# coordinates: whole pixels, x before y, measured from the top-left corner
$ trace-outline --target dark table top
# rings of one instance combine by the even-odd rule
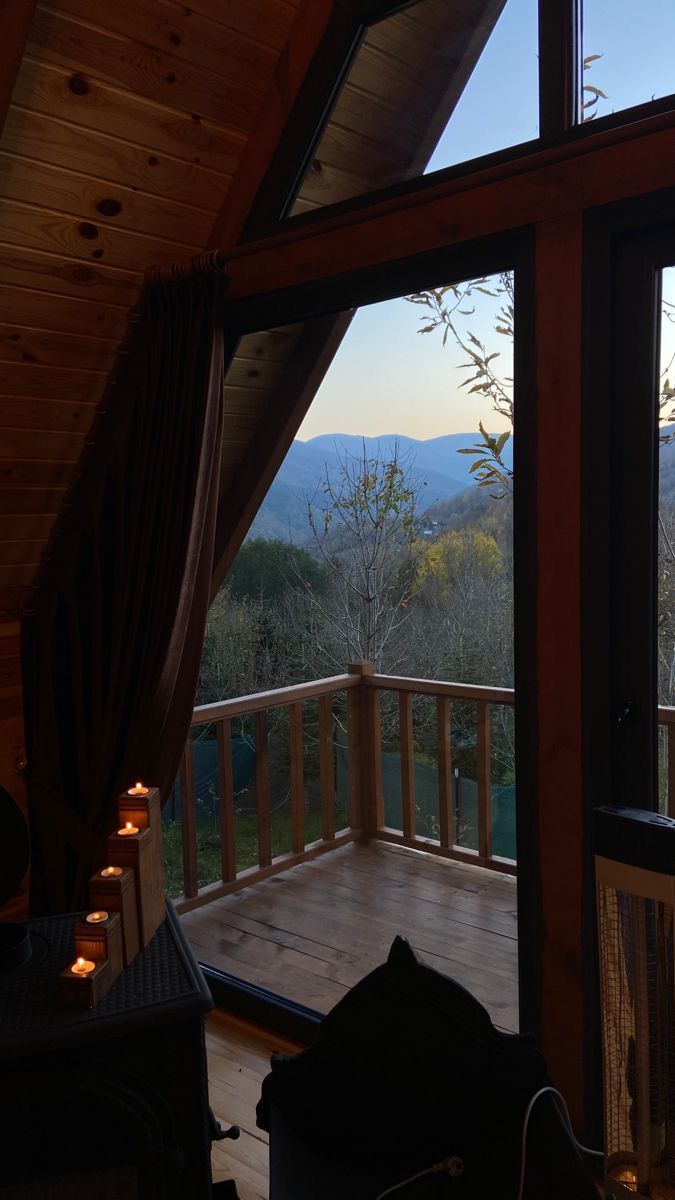
[[[79,913],[33,920],[26,923],[30,931],[33,951],[29,961],[0,978],[0,1060],[42,1053],[70,1044],[73,1048],[101,1038],[126,1035],[159,1024],[171,1024],[178,1020],[207,1013],[212,1006],[211,996],[181,929],[172,905],[168,901],[166,918],[146,949],[141,951],[113,984],[107,994],[94,1009],[84,1010],[66,1006],[59,989],[59,972],[74,960],[73,925],[84,915]]]

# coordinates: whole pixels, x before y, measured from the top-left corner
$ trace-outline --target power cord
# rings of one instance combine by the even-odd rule
[[[464,1172],[464,1165],[462,1159],[457,1156],[451,1156],[405,1179],[383,1191],[375,1199],[382,1200],[417,1180],[432,1173],[446,1172],[451,1177],[458,1177]]]
[[[588,1148],[578,1141],[574,1133],[568,1108],[563,1095],[555,1088],[549,1085],[541,1088],[531,1098],[525,1112],[521,1141],[521,1154],[520,1175],[517,1200],[523,1200],[527,1157],[527,1136],[531,1114],[536,1103],[544,1094],[551,1093],[558,1103],[567,1128],[574,1143],[581,1152],[594,1157],[604,1157],[604,1152]],[[379,1193],[375,1200],[382,1200],[421,1178],[433,1173],[445,1172],[451,1177],[459,1177],[464,1171],[464,1161],[457,1156],[451,1156],[407,1178]]]
[[[527,1149],[527,1136],[530,1117],[537,1100],[546,1093],[551,1093],[559,1103],[566,1126],[577,1148],[584,1153],[593,1156],[604,1157],[604,1151],[593,1150],[581,1144],[577,1139],[574,1133],[566,1101],[560,1092],[552,1086],[545,1086],[535,1093],[530,1100],[524,1116],[521,1146],[521,1162],[520,1177],[517,1200],[523,1200],[524,1193]]]

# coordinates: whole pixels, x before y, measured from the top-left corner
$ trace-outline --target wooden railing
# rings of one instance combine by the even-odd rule
[[[199,888],[195,784],[191,735],[180,768],[183,854],[183,896],[176,904],[182,913],[357,839],[374,838],[503,872],[516,873],[516,861],[493,854],[491,711],[497,706],[514,706],[514,690],[375,674],[371,663],[355,663],[342,675],[195,708],[191,730],[210,725],[215,726],[218,770],[218,814],[221,879]],[[254,722],[258,865],[238,871],[236,863],[236,822],[232,751],[232,721],[251,716]],[[476,734],[477,848],[460,845],[453,782],[451,727],[453,701],[474,705]],[[417,834],[413,724],[413,699],[424,695],[435,700],[438,795],[438,838]],[[291,851],[273,857],[269,770],[268,712],[287,708]],[[386,826],[383,789],[380,699],[382,692],[398,693],[398,751],[400,756],[401,830]],[[320,839],[307,843],[305,832],[304,727],[303,706],[308,700],[317,702],[320,810]],[[336,832],[333,701],[340,694],[346,692],[349,827]],[[665,732],[664,811],[675,817],[675,707],[658,707],[658,722]]]
[[[490,716],[493,705],[513,706],[514,690],[374,674],[372,663],[353,663],[343,675],[198,707],[193,714],[192,731],[211,724],[216,730],[218,777],[218,813],[221,879],[199,888],[196,805],[191,734],[180,768],[183,853],[183,896],[177,903],[178,912],[185,912],[356,839],[375,838],[501,871],[516,873],[515,861],[493,855]],[[476,705],[477,849],[459,845],[452,779],[451,707],[454,700]],[[246,717],[254,720],[258,865],[237,872],[235,799],[232,760],[232,721]],[[413,745],[413,696],[435,698],[439,820],[439,838],[423,837],[416,832],[415,761]],[[280,709],[288,710],[288,736],[291,851],[273,857],[269,770],[268,712]],[[402,830],[385,825],[379,697],[385,692],[397,691],[402,810]],[[319,786],[321,814],[321,838],[308,844],[305,837],[305,786],[303,766],[303,703],[315,700],[318,710]],[[333,701],[340,693],[346,693],[348,792],[348,827],[336,833]]]
[[[664,809],[666,815],[675,817],[675,707],[659,706],[657,719],[659,725],[664,727],[666,742],[665,800]]]

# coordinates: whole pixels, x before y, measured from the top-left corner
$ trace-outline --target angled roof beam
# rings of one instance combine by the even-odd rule
[[[352,319],[353,310],[307,322],[296,347],[268,404],[265,418],[261,420],[232,484],[220,497],[218,511],[212,580],[212,598],[216,594],[281,464]]]
[[[283,152],[281,148],[288,122],[311,66],[331,22],[334,7],[333,0],[304,0],[300,7],[287,44],[278,67],[273,84],[266,98],[253,135],[249,139],[236,176],[215,222],[209,243],[210,249],[236,245],[242,237],[252,209],[269,174],[273,161]],[[320,106],[315,118],[317,125],[321,118]],[[307,119],[312,119],[308,110]]]

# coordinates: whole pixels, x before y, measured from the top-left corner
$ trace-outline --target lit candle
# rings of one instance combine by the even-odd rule
[[[71,966],[71,972],[76,975],[81,976],[85,976],[91,974],[94,970],[96,965],[93,961],[78,957],[76,963]]]
[[[150,789],[144,786],[141,781],[137,781],[134,786],[130,787],[128,790],[128,795],[147,795]]]
[[[139,830],[138,827],[136,827],[128,820],[123,828],[117,829],[118,836],[129,836],[133,835],[138,834]]]
[[[97,911],[91,913],[86,916],[87,923],[96,924],[107,921],[109,915],[107,911]]]
[[[100,874],[104,878],[118,877],[122,875],[123,871],[122,867],[114,866],[110,866],[101,870]]]

